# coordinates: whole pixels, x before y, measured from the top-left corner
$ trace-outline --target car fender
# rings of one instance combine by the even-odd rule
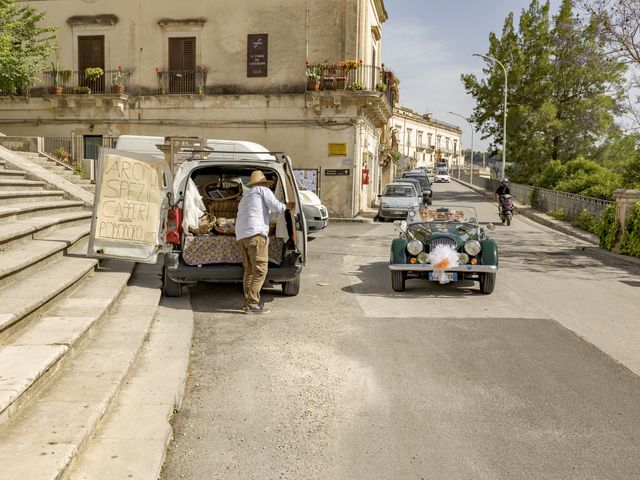
[[[402,264],[407,263],[406,253],[406,249],[407,241],[405,238],[395,238],[392,242],[391,248],[390,263],[393,264]]]
[[[494,265],[498,266],[498,253],[496,241],[492,239],[480,240],[481,248],[481,263],[484,265]]]

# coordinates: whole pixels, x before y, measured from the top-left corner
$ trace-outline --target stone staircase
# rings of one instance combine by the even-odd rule
[[[88,237],[92,213],[86,201],[70,199],[68,192],[55,188],[56,180],[33,165],[43,161],[34,155],[13,154],[0,147],[0,476],[4,480],[131,478],[132,470],[148,478],[157,478],[171,433],[168,421],[181,401],[191,339],[191,317],[185,318],[189,299],[177,299],[177,307],[159,305],[161,294],[161,265],[137,266],[133,263],[110,260],[99,262],[86,256]],[[136,447],[152,456],[137,460],[129,458]],[[112,439],[114,429],[127,438]],[[33,179],[34,171],[48,180]],[[173,367],[167,371],[166,360],[172,360]],[[142,429],[138,416],[144,420],[146,429]]]
[[[19,152],[21,156],[25,157],[32,162],[65,179],[76,185],[77,185],[92,193],[95,193],[95,186],[90,179],[83,179],[80,175],[75,172],[71,166],[62,164],[54,161],[39,153],[29,152]]]

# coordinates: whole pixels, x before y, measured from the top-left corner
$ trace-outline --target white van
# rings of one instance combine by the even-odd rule
[[[272,183],[272,189],[279,200],[297,204],[293,212],[286,211],[277,221],[278,225],[269,235],[269,267],[265,285],[280,284],[285,295],[297,295],[300,287],[300,276],[306,261],[306,224],[290,158],[283,154],[271,153],[263,146],[250,142],[213,141],[216,150],[203,159],[187,161],[178,168],[174,179],[168,164],[156,154],[150,154],[149,142],[156,142],[160,137],[146,137],[139,142],[128,138],[121,145],[138,150],[102,149],[96,183],[96,198],[87,255],[98,258],[114,258],[145,263],[156,263],[158,255],[164,255],[163,289],[166,296],[180,296],[183,284],[199,282],[243,282],[243,268],[233,229],[238,202],[252,172],[259,168]],[[202,199],[208,212],[224,221],[185,231],[182,218],[193,218],[196,197]],[[222,188],[230,185],[237,187],[237,194],[229,197]]]
[[[116,149],[151,156],[163,160],[165,159],[163,152],[157,148],[157,145],[162,145],[165,141],[165,137],[155,136],[125,135],[121,135],[116,142]]]

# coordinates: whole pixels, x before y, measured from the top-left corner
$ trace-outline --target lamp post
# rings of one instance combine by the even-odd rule
[[[470,159],[471,167],[470,182],[473,186],[473,166],[474,144],[474,130],[475,128],[473,123],[471,122],[465,117],[459,114],[452,112],[447,112],[450,114],[457,116],[461,118],[467,122],[471,128],[471,150]]]
[[[504,74],[504,91],[503,124],[503,141],[502,164],[502,173],[501,178],[504,178],[506,173],[506,159],[507,123],[507,79],[507,71],[504,65],[498,60],[492,56],[488,55],[477,54],[473,54],[473,56],[481,57],[487,59],[496,63],[502,67]]]

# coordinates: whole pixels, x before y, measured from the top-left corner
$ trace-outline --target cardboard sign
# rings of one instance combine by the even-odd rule
[[[100,193],[95,210],[95,239],[123,241],[155,245],[157,241],[157,233],[159,222],[160,208],[163,193],[162,180],[163,171],[159,162],[156,168],[144,162],[114,154],[105,154],[102,159],[102,173]]]

